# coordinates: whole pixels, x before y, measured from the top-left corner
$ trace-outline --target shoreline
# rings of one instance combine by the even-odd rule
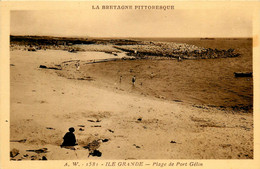
[[[243,90],[244,86],[240,86],[241,89],[237,90],[232,89],[232,86],[227,86],[228,81],[225,85],[215,82],[215,78],[201,80],[197,80],[197,83],[201,84],[201,86],[194,85],[190,87],[184,84],[191,77],[185,78],[183,74],[181,78],[187,80],[182,82],[178,74],[185,70],[181,70],[181,66],[186,67],[188,63],[180,63],[176,61],[164,60],[160,60],[124,59],[116,58],[111,60],[95,61],[90,62],[80,61],[81,66],[80,71],[76,71],[75,67],[73,62],[62,68],[64,70],[56,71],[57,75],[70,79],[83,80],[92,81],[93,85],[100,86],[104,88],[110,87],[109,88],[120,91],[137,93],[141,95],[177,102],[183,102],[188,103],[196,107],[213,107],[225,111],[231,111],[248,113],[252,113],[252,104],[250,104],[250,96],[246,93],[239,93],[239,90]],[[236,83],[248,83],[247,87],[251,83],[248,78],[236,79],[231,72],[226,75],[226,78],[232,79]],[[224,95],[214,99],[216,101],[211,103],[208,101],[213,101],[210,91],[221,89],[219,95]],[[131,76],[136,75],[138,79],[135,88],[131,87]],[[171,73],[174,77],[167,76],[167,72],[163,72],[163,67],[172,72],[179,71],[175,73]],[[217,88],[206,86],[207,81],[211,81],[209,85],[217,85]],[[238,101],[231,101],[234,99],[245,99]],[[226,92],[235,93],[235,95],[230,95]],[[206,64],[212,64],[211,62],[205,61]],[[196,92],[193,94],[187,94],[193,91]],[[158,63],[162,62],[162,67]],[[211,71],[208,78],[212,75]],[[221,60],[219,64],[223,64]],[[168,65],[167,69],[164,65]],[[122,79],[122,83],[120,79],[120,75]],[[206,71],[206,68],[201,70]],[[172,70],[174,66],[177,67]],[[212,65],[208,66],[212,68]],[[195,97],[193,99],[189,97]],[[149,70],[148,72],[144,70]],[[156,63],[156,65],[152,64]]]

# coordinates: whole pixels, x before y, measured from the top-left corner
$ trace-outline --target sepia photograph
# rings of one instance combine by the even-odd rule
[[[255,74],[253,70],[254,24],[254,14],[247,9],[240,10],[238,4],[233,8],[225,8],[221,5],[207,7],[181,8],[171,2],[159,3],[131,2],[89,2],[82,7],[50,8],[21,9],[15,8],[9,11],[8,53],[9,57],[8,69],[9,75],[9,119],[3,119],[9,127],[8,137],[8,158],[9,162],[20,161],[84,160],[90,163],[64,163],[62,167],[71,166],[134,167],[138,166],[163,167],[171,166],[178,167],[205,167],[200,160],[255,160],[254,130],[255,104]],[[160,163],[160,160],[179,160],[172,163]],[[102,162],[102,160],[120,160],[120,162]],[[143,162],[139,160],[154,160],[151,162]]]

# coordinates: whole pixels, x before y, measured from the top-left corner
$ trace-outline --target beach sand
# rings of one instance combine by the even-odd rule
[[[112,84],[97,81],[105,75],[98,77],[99,73],[91,74],[91,80],[77,80],[78,71],[67,69],[67,77],[57,76],[65,73],[59,73],[59,70],[45,69],[40,69],[39,65],[54,66],[68,60],[79,60],[83,63],[93,60],[112,58],[117,56],[101,52],[86,52],[70,53],[66,51],[50,50],[34,52],[15,50],[10,52],[11,85],[10,138],[10,151],[17,155],[10,160],[40,160],[45,156],[47,160],[98,159],[221,159],[253,159],[253,114],[221,110],[211,107],[197,106],[184,102],[176,102],[165,99],[140,94],[139,92],[119,90]],[[62,138],[70,127],[74,127],[78,145],[71,149],[61,148]],[[89,155],[90,151],[84,147],[95,140],[99,143],[96,148],[102,153],[101,157]],[[46,152],[38,153],[25,150],[37,150],[37,149],[47,148]]]

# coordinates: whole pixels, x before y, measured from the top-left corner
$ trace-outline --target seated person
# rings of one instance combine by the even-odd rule
[[[61,146],[61,147],[64,146],[73,146],[77,145],[76,142],[76,138],[73,132],[76,130],[72,127],[70,129],[69,127],[69,132],[68,132],[64,135],[63,140],[64,140]]]

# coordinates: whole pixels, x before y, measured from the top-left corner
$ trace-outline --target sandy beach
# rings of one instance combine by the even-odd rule
[[[111,73],[103,74],[95,71],[102,68],[101,64],[91,71],[86,71],[95,64],[85,64],[94,60],[109,59],[125,57],[125,53],[116,50],[112,52],[120,52],[117,56],[103,52],[91,51],[72,53],[60,50],[41,50],[34,52],[19,50],[10,51],[11,88],[10,135],[10,151],[14,154],[11,160],[58,160],[79,159],[83,160],[94,159],[120,159],[124,160],[143,159],[253,159],[253,114],[241,111],[223,110],[214,107],[197,105],[190,102],[183,102],[168,100],[164,97],[154,97],[154,95],[141,94],[138,90],[139,85],[135,88],[131,86],[131,81],[120,84],[128,87],[118,87],[118,81],[107,81],[106,77],[110,77]],[[74,127],[78,145],[71,149],[60,147],[64,135],[70,127]],[[61,65],[62,70],[44,69],[39,68],[40,65],[54,66]],[[92,144],[94,149],[102,153],[100,157],[90,155],[90,148]],[[78,59],[81,64],[81,69],[77,71],[74,64]],[[47,151],[37,152],[27,150],[39,150],[47,147]],[[106,62],[103,67],[106,71],[110,67],[105,65],[111,62]],[[82,75],[91,77],[82,80]],[[98,48],[98,44],[92,48]]]

